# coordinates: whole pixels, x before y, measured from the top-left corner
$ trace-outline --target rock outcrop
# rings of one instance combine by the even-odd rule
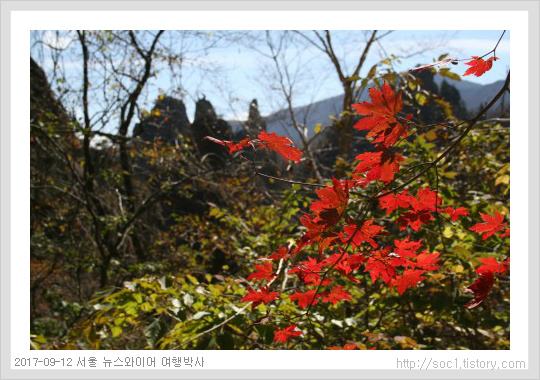
[[[144,142],[155,142],[160,141],[165,144],[175,145],[180,134],[186,137],[191,137],[190,124],[183,101],[169,96],[161,96],[156,102],[154,107],[149,116],[145,118],[134,127],[133,136],[141,138]]]
[[[235,136],[235,140],[241,140],[245,138],[249,135],[253,138],[257,136],[262,130],[266,130],[267,127],[265,119],[260,115],[257,99],[253,99],[249,106],[248,118],[243,124],[242,128],[236,132]]]
[[[208,158],[213,165],[216,165],[224,160],[228,155],[227,149],[222,146],[205,139],[205,137],[210,136],[222,140],[232,140],[232,131],[230,125],[224,120],[218,117],[211,103],[204,98],[197,101],[194,121],[191,125],[191,133],[201,158]]]

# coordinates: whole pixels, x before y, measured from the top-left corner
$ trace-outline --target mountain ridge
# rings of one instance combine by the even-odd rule
[[[443,77],[438,74],[434,76],[434,81],[439,88],[444,80],[453,86],[458,90],[467,112],[473,113],[480,109],[480,107],[490,101],[500,89],[504,83],[504,80],[499,80],[486,85],[478,84],[465,80],[458,81]],[[331,122],[331,116],[337,116],[341,112],[343,100],[343,95],[337,95],[306,105],[295,107],[294,109],[297,119],[307,126],[306,134],[308,138],[312,138],[315,134],[314,129],[316,125],[320,124],[325,125]],[[300,137],[291,125],[288,110],[283,109],[264,117],[267,124],[267,130],[282,135],[286,136],[296,143],[300,142]],[[238,121],[228,121],[234,131],[241,129],[242,122]],[[488,116],[497,113],[497,108],[501,103],[500,99],[494,106]],[[369,100],[368,92],[364,91],[359,101],[364,101]]]

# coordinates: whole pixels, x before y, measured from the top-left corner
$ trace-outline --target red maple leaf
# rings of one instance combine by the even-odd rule
[[[464,289],[466,292],[470,292],[474,293],[474,298],[463,306],[467,307],[465,308],[471,309],[476,307],[482,303],[485,299],[489,293],[493,286],[495,281],[494,276],[492,272],[488,271],[481,275],[476,279],[475,283]]]
[[[262,303],[266,303],[270,302],[274,300],[278,297],[279,293],[275,292],[269,292],[268,286],[260,289],[259,291],[255,290],[248,286],[248,293],[242,300],[242,302],[252,302],[252,309],[253,309]]]
[[[367,137],[375,137],[374,143],[383,145],[384,147],[388,147],[395,143],[401,136],[406,136],[408,128],[406,124],[401,124],[396,117],[403,107],[401,96],[401,92],[397,95],[386,82],[381,89],[373,88],[369,89],[370,98],[372,102],[365,102],[358,104],[353,104],[352,107],[361,115],[366,116],[358,121],[353,127],[359,130],[369,130]]]
[[[347,207],[349,195],[348,185],[348,181],[342,182],[333,177],[333,185],[316,191],[320,200],[313,202],[310,207],[314,215],[304,214],[299,221],[309,230],[305,237],[306,241],[310,244],[319,243],[319,252],[323,253],[326,248],[333,246],[338,238],[338,233],[330,231],[337,224],[342,217]]]
[[[472,60],[464,64],[471,66],[467,70],[462,76],[474,75],[478,77],[481,76],[492,68],[493,61],[498,60],[498,57],[491,57],[485,61],[477,56],[472,56]]]
[[[362,254],[361,253],[357,254],[354,254],[349,256],[346,261],[347,261],[348,266],[352,269],[350,270],[353,271],[357,269],[366,261],[366,257]]]
[[[377,248],[378,244],[373,240],[385,227],[374,225],[374,219],[369,219],[371,220],[366,220],[360,228],[355,224],[351,224],[344,227],[344,233],[341,237],[342,242],[347,243],[350,241],[352,246],[356,248],[360,246],[364,242],[369,243],[373,248]]]
[[[292,274],[296,273],[298,276],[304,283],[312,285],[319,285],[321,281],[320,270],[321,272],[324,262],[319,262],[314,258],[308,256],[308,260],[300,263],[287,273]],[[331,281],[328,277],[323,281],[323,285],[328,285]]]
[[[299,336],[303,334],[301,331],[295,331],[295,330],[297,326],[294,324],[288,326],[283,329],[275,331],[274,336],[274,341],[286,342],[289,339],[293,337]]]
[[[389,215],[390,213],[398,208],[409,208],[414,198],[413,196],[408,194],[407,190],[405,190],[397,195],[389,194],[380,198],[379,199],[380,207],[386,210],[386,214]]]
[[[425,279],[422,275],[426,270],[410,269],[406,269],[401,275],[397,276],[393,283],[397,290],[399,294],[403,294],[408,288],[416,286],[417,284]]]
[[[274,260],[274,261],[283,259],[284,260],[288,259],[290,257],[288,249],[282,246],[280,246],[277,251],[278,252],[274,252],[268,257],[270,260]]]
[[[366,257],[361,253],[350,255],[338,248],[339,252],[332,254],[328,257],[322,262],[324,267],[333,266],[342,275],[353,282],[359,283],[359,280],[353,277],[351,273],[356,270],[366,261]],[[323,283],[324,286],[328,284]]]
[[[313,289],[304,293],[300,292],[297,290],[295,294],[291,295],[289,298],[293,301],[297,301],[299,307],[304,308],[311,304],[314,305],[318,303],[317,297],[318,299],[320,296],[318,293],[316,296],[316,291],[317,290]]]
[[[338,346],[334,346],[327,348],[330,350],[355,350],[357,349],[357,345],[354,343],[348,343],[344,345],[343,348],[342,348]]]
[[[479,223],[472,226],[469,230],[476,232],[480,234],[484,233],[482,239],[485,240],[489,237],[497,233],[509,224],[507,222],[503,223],[504,219],[504,215],[500,214],[499,212],[495,211],[495,215],[492,215],[480,213],[480,215],[484,223]]]
[[[419,254],[416,258],[416,262],[415,266],[420,269],[432,271],[432,270],[436,270],[440,267],[437,263],[439,259],[440,253],[428,253],[427,250]]]
[[[337,286],[334,288],[325,295],[324,294],[322,300],[325,302],[330,302],[334,305],[338,303],[342,300],[350,300],[352,299],[350,295],[347,291],[343,289],[343,286]]]
[[[248,146],[251,141],[249,138],[244,139],[237,143],[235,143],[232,141],[220,140],[210,136],[207,136],[204,138],[210,141],[221,145],[226,146],[231,154],[242,149],[247,146]]]
[[[267,148],[276,152],[281,155],[284,159],[299,162],[301,161],[302,152],[298,148],[294,147],[292,141],[287,138],[283,136],[279,136],[275,133],[268,134],[264,129],[258,136],[261,141],[259,145]]]
[[[409,241],[409,237],[402,240],[394,240],[395,252],[399,257],[404,258],[414,258],[418,250],[422,245],[421,241]]]
[[[365,267],[363,272],[369,272],[372,280],[374,283],[380,277],[385,283],[389,284],[396,273],[395,269],[397,265],[393,265],[397,263],[393,259],[391,255],[391,247],[386,247],[386,248],[379,250],[372,251],[370,256],[367,259]]]
[[[447,208],[440,210],[440,211],[449,215],[452,221],[457,221],[459,216],[464,216],[469,215],[469,211],[464,207],[459,207],[455,209],[449,206]]]
[[[349,194],[347,182],[344,188],[341,182],[335,178],[332,179],[333,184],[332,186],[317,190],[316,192],[320,200],[312,203],[310,207],[312,211],[316,214],[319,219],[319,222],[325,223],[325,228],[329,228],[336,224],[341,218],[347,206]]]
[[[318,250],[322,253],[327,248],[333,245],[337,241],[339,237],[337,233],[330,231],[334,224],[330,224],[333,222],[337,223],[338,219],[328,219],[324,220],[318,216],[312,216],[305,213],[300,219],[301,224],[309,230],[305,235],[304,245],[318,243],[319,245]]]
[[[378,152],[369,152],[358,155],[356,159],[360,161],[357,166],[355,172],[358,173],[367,173],[365,178],[369,181],[380,180],[387,183],[393,180],[395,173],[399,172],[400,164],[404,159],[402,155],[394,153],[389,150],[383,150]]]
[[[442,202],[442,197],[438,196],[436,192],[428,188],[418,190],[416,198],[411,199],[411,206],[414,211],[436,211],[436,206],[439,207]]]
[[[396,221],[400,226],[400,230],[404,230],[406,227],[410,226],[413,230],[418,231],[423,224],[427,224],[434,219],[431,213],[437,210],[443,199],[436,194],[438,193],[428,188],[424,188],[419,190],[416,197],[403,193],[396,196],[388,196],[382,197],[380,203],[381,207],[387,209],[387,214],[398,207],[408,206],[410,211],[402,213]]]
[[[422,210],[420,211],[403,213],[396,221],[400,225],[400,229],[403,230],[409,225],[414,231],[419,231],[420,227],[425,224],[429,224],[430,221],[434,219],[430,211],[426,210]]]
[[[250,275],[247,279],[248,281],[253,279],[256,280],[262,280],[271,281],[275,276],[274,272],[273,271],[273,267],[272,262],[267,261],[266,263],[255,265],[255,269],[256,271]]]
[[[500,234],[498,235],[502,238],[510,237],[510,227],[509,227]]]
[[[509,259],[505,260],[500,263],[492,257],[488,257],[486,258],[482,258],[478,259],[482,262],[482,265],[475,270],[475,272],[481,275],[490,272],[494,274],[497,273],[504,274],[509,268]]]

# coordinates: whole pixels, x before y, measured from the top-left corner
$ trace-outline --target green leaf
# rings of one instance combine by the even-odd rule
[[[259,334],[259,335],[263,340],[265,344],[272,344],[274,340],[274,332],[275,330],[273,326],[269,325],[257,325],[256,328]]]
[[[141,293],[135,293],[134,292],[133,297],[137,302],[138,303],[142,303],[143,299],[143,298]]]
[[[151,349],[154,349],[156,343],[163,334],[164,328],[161,323],[159,317],[154,319],[150,320],[148,324],[144,327],[144,333],[150,345]]]
[[[113,338],[118,336],[122,334],[123,331],[121,327],[117,326],[110,326],[111,331],[112,335]]]
[[[233,337],[229,332],[225,332],[219,335],[218,335],[216,339],[217,343],[222,350],[231,350],[235,349],[235,345]]]

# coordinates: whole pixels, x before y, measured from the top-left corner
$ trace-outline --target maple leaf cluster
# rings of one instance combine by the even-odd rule
[[[490,292],[495,282],[495,274],[503,275],[509,270],[510,258],[505,259],[501,263],[491,256],[486,258],[481,258],[482,265],[478,267],[475,271],[479,276],[473,284],[463,290],[474,294],[474,298],[464,305],[470,309],[475,308],[485,300]],[[510,236],[510,229],[507,222],[504,222],[504,215],[500,214],[499,212],[495,211],[494,215],[480,213],[481,219],[485,222],[476,224],[469,229],[483,235],[482,239],[485,240],[490,237],[494,236],[498,233],[500,238],[505,238]]]
[[[288,326],[283,329],[275,331],[274,338],[275,341],[286,342],[289,338],[294,337],[296,337],[302,335],[302,331],[295,331],[295,330],[297,326],[293,324]]]
[[[244,302],[252,302],[252,310],[260,304],[266,303],[270,302],[274,300],[279,296],[279,292],[270,292],[268,287],[263,287],[258,290],[255,290],[248,286],[248,294],[241,300]]]
[[[469,212],[463,207],[459,207],[455,209],[449,206],[445,208],[441,208],[442,199],[438,196],[436,192],[428,188],[418,190],[416,197],[408,193],[407,190],[394,194],[389,194],[379,198],[380,207],[386,210],[387,215],[400,208],[408,211],[400,212],[400,217],[396,220],[402,230],[410,226],[414,231],[419,231],[422,225],[430,223],[434,218],[434,214],[442,212],[448,214],[453,221],[457,221],[458,217],[469,215]]]
[[[293,249],[280,248],[265,259],[271,261],[290,261],[288,274],[296,275],[304,286],[304,290],[297,289],[288,298],[304,310],[322,302],[335,305],[342,301],[354,301],[350,293],[341,285],[335,284],[336,279],[328,275],[332,269],[350,281],[359,283],[358,274],[369,273],[373,282],[379,279],[402,294],[425,279],[425,272],[438,269],[439,253],[417,252],[422,247],[422,243],[408,240],[395,240],[393,245],[381,248],[377,240],[384,232],[384,227],[376,224],[374,219],[357,221],[347,216],[347,208],[350,202],[350,189],[377,180],[387,183],[393,179],[395,173],[399,172],[399,164],[403,159],[392,146],[399,138],[406,136],[407,126],[399,122],[396,116],[402,108],[401,94],[396,94],[386,82],[381,89],[370,89],[372,102],[355,105],[358,112],[366,116],[357,123],[357,128],[367,130],[377,151],[363,154],[357,157],[359,163],[353,178],[345,180],[332,179],[332,185],[316,190],[317,198],[310,206],[310,213],[304,213],[300,220],[306,230]],[[454,209],[450,207],[441,210],[441,199],[435,192],[427,188],[421,190],[414,196],[405,191],[380,198],[380,207],[390,213],[399,208],[403,209],[397,221],[402,230],[409,226],[415,231],[435,218],[431,214],[444,211],[454,220],[469,213],[463,208]],[[274,278],[273,265],[268,262],[257,266],[247,280],[270,281]],[[319,253],[318,257],[309,257],[297,262],[293,260],[305,247],[315,245]]]
[[[232,141],[220,140],[210,136],[204,137],[208,140],[226,147],[229,149],[229,153],[233,153],[242,150],[248,146],[259,147],[265,149],[269,149],[279,154],[283,159],[297,162],[301,161],[302,152],[293,145],[292,141],[286,137],[277,135],[276,133],[269,133],[263,131],[258,134],[257,139],[246,138],[236,143]]]
[[[355,129],[368,131],[367,137],[372,138],[376,151],[359,154],[356,158],[359,162],[356,168],[354,178],[364,178],[364,185],[376,180],[380,180],[387,183],[394,179],[394,174],[399,171],[400,163],[405,159],[391,148],[400,138],[407,136],[408,127],[407,123],[413,115],[408,115],[403,118],[403,124],[398,118],[398,114],[403,108],[402,95],[400,91],[397,95],[387,82],[383,84],[382,89],[370,88],[369,93],[371,101],[352,105],[359,115],[365,116],[354,125]]]
[[[349,183],[346,181],[340,181],[333,177],[332,186],[327,187],[316,191],[319,200],[313,202],[310,207],[312,214],[305,213],[300,220],[303,226],[307,228],[308,232],[304,236],[301,246],[318,243],[321,254],[327,247],[333,247],[335,243],[339,242],[339,234],[333,229],[342,218],[346,210],[349,199]]]
[[[416,253],[422,246],[421,241],[410,241],[408,237],[402,240],[395,240],[394,245],[383,249],[372,251],[366,262],[365,271],[370,273],[373,283],[380,278],[384,282],[391,287],[395,287],[399,294],[403,294],[407,289],[417,285],[426,278],[422,275],[429,271],[437,270],[439,268],[438,263],[440,253],[430,253],[426,250],[419,254]]]
[[[392,147],[399,139],[407,135],[407,116],[403,125],[396,116],[403,108],[400,94],[396,94],[386,82],[381,89],[370,89],[371,103],[367,102],[353,106],[364,117],[355,125],[357,129],[368,131],[368,137],[372,138],[376,151],[361,154],[357,158],[359,163],[351,179],[341,180],[333,178],[332,185],[316,190],[317,198],[310,206],[310,213],[305,212],[299,221],[307,230],[297,242],[295,248],[280,247],[266,259],[265,263],[255,265],[255,270],[247,280],[270,283],[275,277],[273,261],[283,260],[288,263],[288,274],[296,275],[305,289],[296,289],[288,298],[303,309],[308,309],[322,302],[335,305],[343,301],[355,302],[350,293],[328,274],[333,270],[350,281],[356,283],[360,282],[357,275],[369,274],[373,282],[379,279],[401,294],[425,280],[426,272],[438,269],[439,253],[430,253],[426,250],[421,251],[422,241],[412,241],[408,238],[394,241],[393,245],[381,248],[378,239],[384,232],[384,226],[377,225],[374,219],[354,220],[346,215],[350,200],[350,189],[359,186],[364,187],[372,181],[390,182],[399,171],[401,162],[405,159]],[[409,226],[416,231],[435,218],[431,214],[438,212],[445,212],[454,220],[469,213],[463,208],[454,209],[450,207],[441,210],[441,199],[436,192],[428,188],[419,190],[416,197],[405,191],[380,197],[380,206],[388,214],[399,209],[400,215],[397,221],[402,230]],[[272,301],[278,296],[264,287],[257,291],[250,289],[244,300],[253,302],[252,307]],[[309,256],[302,260],[296,260],[300,252],[307,246],[315,245],[319,253],[318,257]],[[286,332],[294,329],[280,330],[277,341],[284,342],[294,336]]]

